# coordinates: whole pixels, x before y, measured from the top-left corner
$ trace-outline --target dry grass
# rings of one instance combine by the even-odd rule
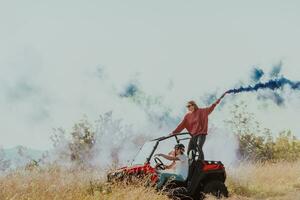
[[[45,169],[37,169],[29,171],[27,170],[21,170],[13,172],[3,177],[0,177],[0,200],[76,200],[117,200],[121,199],[138,200],[144,200],[148,199],[159,200],[164,200],[169,199],[165,196],[157,193],[151,188],[148,188],[136,185],[132,186],[122,184],[116,185],[109,185],[104,182],[103,174],[100,174],[93,170],[64,170],[56,166],[52,166]]]
[[[292,163],[280,162],[282,163],[275,163],[261,164],[241,165],[235,169],[230,170],[228,173],[227,185],[228,185],[230,193],[246,197],[251,197],[255,199],[291,199],[284,197],[293,194],[297,194],[297,192],[300,197],[300,162],[296,162]]]
[[[64,170],[55,166],[42,169],[37,169],[30,171],[21,170],[13,172],[0,178],[0,200],[27,200],[31,199],[46,200],[59,200],[63,199],[70,200],[134,200],[167,200],[167,197],[154,191],[152,188],[147,188],[140,185],[126,185],[122,184],[116,185],[106,185],[103,180],[103,175],[96,171],[90,170]],[[231,195],[229,199],[232,200],[272,199],[279,200],[300,199],[300,162],[295,163],[287,163],[268,164],[242,165],[234,169],[228,170],[228,177],[227,184]],[[214,199],[212,196],[206,199]]]

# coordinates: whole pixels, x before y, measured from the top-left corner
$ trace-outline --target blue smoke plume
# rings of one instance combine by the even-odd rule
[[[136,85],[132,83],[131,83],[127,85],[125,91],[119,95],[121,96],[119,97],[131,97],[135,96],[135,95],[138,91],[139,90],[137,86],[138,85]]]
[[[256,82],[257,82],[263,77],[264,73],[264,71],[263,70],[258,68],[254,68],[251,75],[251,79]]]
[[[273,78],[274,78],[278,77],[282,69],[282,66],[283,64],[281,60],[277,65],[273,66],[273,67],[270,73],[270,77]]]
[[[202,98],[202,100],[206,105],[210,105],[216,101],[218,97],[216,92],[213,93],[204,95]]]
[[[271,100],[276,104],[279,106],[280,106],[284,105],[285,101],[285,98],[281,95],[284,95],[280,92],[276,92],[275,90],[272,90],[272,92],[263,93],[259,93],[257,96],[257,99],[260,100],[267,100],[267,99]],[[261,82],[262,78],[267,74],[263,70],[257,67],[255,67],[251,72],[250,76],[251,80],[255,83]],[[273,80],[281,77],[280,75],[283,63],[281,62],[283,61],[279,61],[276,65],[273,66],[268,74],[271,79]]]
[[[278,93],[277,92],[274,92],[270,93],[262,94],[262,93],[257,96],[257,99],[260,100],[267,100],[269,99],[273,101],[276,105],[280,106],[284,105],[285,101],[284,97]]]
[[[295,82],[283,77],[280,78],[271,80],[267,82],[263,83],[260,82],[254,85],[255,86],[241,87],[237,89],[231,89],[226,92],[229,93],[234,93],[234,94],[242,92],[251,92],[256,91],[260,89],[269,89],[274,90],[278,89],[283,88],[283,86],[287,85],[291,87],[291,89],[296,90],[300,90],[300,82]]]

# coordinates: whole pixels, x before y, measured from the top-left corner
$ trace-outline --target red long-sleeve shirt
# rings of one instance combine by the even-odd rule
[[[207,134],[208,126],[208,118],[209,114],[213,111],[216,106],[220,101],[222,99],[218,99],[216,102],[209,107],[205,108],[198,108],[198,109],[186,114],[183,120],[173,132],[174,133],[180,133],[183,129],[187,129],[187,130],[190,134],[194,136],[197,135],[202,134],[206,135]]]

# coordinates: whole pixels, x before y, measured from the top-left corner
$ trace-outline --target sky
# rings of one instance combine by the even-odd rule
[[[146,1],[68,1],[64,0],[40,1],[8,1],[0,0],[0,145],[6,148],[21,145],[37,149],[51,149],[50,136],[55,128],[62,127],[70,131],[74,123],[86,116],[91,120],[96,120],[99,115],[112,110],[116,118],[124,120],[124,123],[132,124],[135,129],[151,136],[151,129],[144,110],[118,95],[123,92],[130,83],[135,83],[146,95],[163,98],[163,104],[171,109],[172,118],[181,119],[186,101],[193,99],[197,100],[210,93],[220,95],[225,91],[240,83],[248,83],[251,71],[256,65],[267,72],[276,64],[283,62],[282,74],[292,80],[300,81],[300,63],[299,54],[300,50],[299,1],[206,1],[182,0]],[[300,129],[297,119],[300,109],[299,92],[285,92],[289,99],[284,107],[278,107],[270,101],[264,102],[258,101],[255,94],[243,94],[237,97],[228,97],[225,104],[217,110],[211,118],[212,124],[221,132],[225,129],[222,121],[228,118],[232,104],[243,99],[265,127],[273,129],[275,133],[281,130],[291,129],[294,134],[300,136]],[[158,134],[164,134],[176,127],[167,127]],[[199,106],[206,106],[204,102],[199,101]],[[213,136],[209,141],[214,141]]]

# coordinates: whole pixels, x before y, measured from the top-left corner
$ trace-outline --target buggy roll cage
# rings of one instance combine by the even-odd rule
[[[167,139],[174,137],[177,143],[180,143],[180,141],[185,140],[191,139],[190,138],[190,137],[188,137],[180,139],[176,136],[183,135],[188,135],[190,136],[190,133],[186,132],[182,133],[180,133],[172,135],[160,137],[149,141],[156,141],[156,142],[149,156],[148,158],[147,156],[146,163],[150,163],[150,161],[159,144],[159,142],[160,142]]]

